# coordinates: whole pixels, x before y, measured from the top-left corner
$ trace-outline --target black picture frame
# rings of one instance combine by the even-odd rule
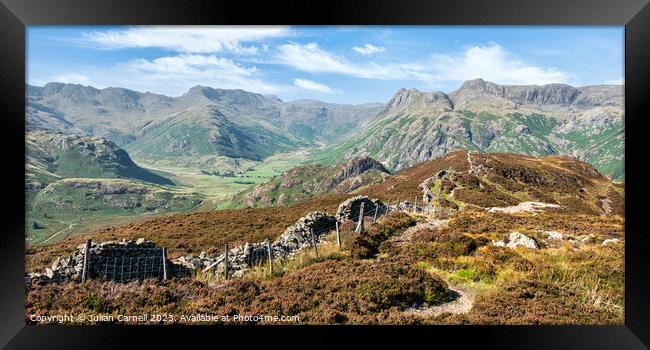
[[[450,341],[457,347],[474,343],[483,347],[537,349],[647,349],[650,345],[650,274],[648,254],[648,233],[642,228],[649,204],[643,193],[650,175],[646,152],[650,83],[650,7],[647,0],[579,0],[575,1],[555,0],[521,2],[513,0],[485,1],[456,0],[443,2],[439,1],[407,0],[290,2],[282,0],[255,3],[237,1],[75,0],[0,0],[0,110],[2,114],[2,165],[0,171],[3,188],[4,225],[0,235],[0,346],[15,349],[48,348],[102,348],[151,346],[153,341],[181,340],[184,344],[221,339],[215,346],[225,346],[222,339],[235,340],[237,346],[253,347],[252,343],[267,344],[297,331],[309,334],[312,344],[346,345],[342,337],[356,338],[366,346],[390,338],[397,341],[424,341],[423,346],[442,346]],[[487,25],[625,25],[625,154],[626,180],[625,326],[446,326],[424,327],[264,327],[84,326],[26,326],[24,316],[24,207],[19,204],[24,197],[25,27],[32,25],[86,25],[91,24],[326,24],[362,24],[371,25],[396,24]]]

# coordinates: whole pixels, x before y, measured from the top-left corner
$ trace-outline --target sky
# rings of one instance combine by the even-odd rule
[[[27,84],[41,86],[51,81],[93,86],[97,88],[122,87],[138,91],[178,96],[197,85],[228,89],[239,89],[269,95],[275,95],[284,100],[313,99],[337,103],[387,102],[399,88],[415,88],[422,91],[442,91],[448,93],[459,87],[463,81],[479,78],[501,84],[533,84],[564,83],[576,86],[603,84],[622,84],[624,77],[624,26],[300,26],[164,26],[160,27],[128,26],[30,26],[27,30]]]

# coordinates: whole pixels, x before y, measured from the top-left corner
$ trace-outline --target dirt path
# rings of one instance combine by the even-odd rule
[[[473,306],[474,298],[474,294],[465,288],[450,282],[446,280],[453,300],[449,302],[440,305],[424,307],[425,306],[416,306],[407,309],[403,312],[409,315],[426,318],[433,317],[446,313],[457,314],[461,314],[469,312]],[[398,244],[403,244],[412,240],[414,234],[419,231],[425,229],[433,230],[445,227],[449,224],[448,218],[443,220],[429,220],[425,222],[421,222],[414,226],[407,229],[399,235],[391,237],[388,241]]]
[[[468,290],[457,285],[454,285],[448,282],[449,288],[454,299],[453,301],[439,305],[427,307],[413,307],[403,311],[407,314],[419,317],[435,317],[446,313],[455,314],[463,314],[470,311],[474,302],[474,295]]]
[[[69,226],[69,227],[65,229],[59,231],[55,233],[51,236],[45,240],[40,243],[45,243],[49,241],[53,238],[61,233],[62,233],[69,230],[73,228],[75,226],[80,224],[78,223],[74,223],[70,225]]]

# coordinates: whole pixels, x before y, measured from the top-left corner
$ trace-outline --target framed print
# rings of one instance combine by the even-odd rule
[[[9,348],[54,347],[79,348],[148,344],[152,339],[231,338],[267,344],[299,333],[340,344],[340,334],[381,343],[384,338],[470,341],[496,348],[645,348],[649,345],[647,240],[643,226],[647,203],[642,195],[648,173],[644,158],[648,83],[648,29],[650,10],[645,0],[617,4],[601,1],[527,3],[497,2],[403,2],[287,4],[282,1],[258,5],[230,2],[3,1],[2,107],[5,114],[5,230],[2,236],[2,344]]]

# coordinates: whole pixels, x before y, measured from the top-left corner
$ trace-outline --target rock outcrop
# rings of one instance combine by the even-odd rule
[[[503,241],[499,241],[493,242],[493,245],[496,246],[512,248],[513,249],[519,246],[532,249],[538,249],[539,247],[534,239],[531,238],[518,232],[511,232],[507,239]]]
[[[548,203],[536,202],[522,202],[515,206],[503,207],[493,207],[485,209],[489,212],[494,213],[508,213],[531,212],[538,212],[550,209],[559,209],[563,208],[560,205]]]
[[[364,186],[383,181],[390,173],[381,163],[367,156],[358,156],[343,163],[326,166],[315,164],[293,168],[264,183],[260,184],[236,197],[234,201],[239,204],[251,207],[279,205],[286,205],[302,201],[320,195],[331,193],[343,194],[352,192]]]

